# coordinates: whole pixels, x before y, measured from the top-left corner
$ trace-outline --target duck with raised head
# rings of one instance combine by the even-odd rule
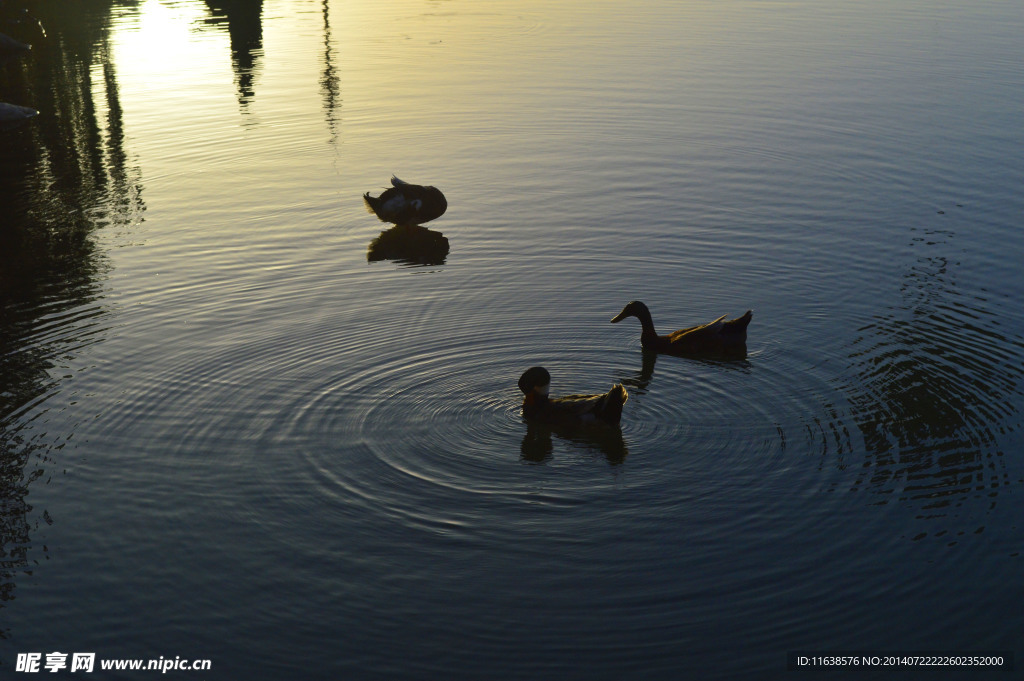
[[[440,217],[447,211],[447,201],[442,192],[433,186],[424,186],[407,183],[393,176],[391,180],[392,187],[387,189],[378,197],[372,197],[369,192],[364,194],[364,200],[369,211],[376,215],[382,221],[405,226],[417,226]]]
[[[613,324],[631,316],[637,317],[642,325],[641,343],[643,348],[654,352],[677,355],[709,355],[742,356],[746,354],[746,343],[747,329],[752,317],[752,310],[735,319],[727,321],[724,315],[711,322],[675,331],[666,335],[660,335],[656,332],[651,314],[647,306],[642,301],[632,301],[626,305],[620,313],[610,320]]]
[[[549,372],[543,367],[532,367],[522,374],[518,383],[520,390],[524,393],[523,414],[527,419],[562,425],[578,425],[598,423],[614,426],[619,425],[623,404],[628,400],[628,393],[621,384],[616,384],[606,394],[586,395],[569,395],[557,398],[551,398],[548,393],[551,379]]]

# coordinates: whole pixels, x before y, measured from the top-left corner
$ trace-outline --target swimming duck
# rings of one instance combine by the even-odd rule
[[[592,395],[572,395],[556,398],[549,398],[550,373],[542,367],[533,367],[524,372],[517,383],[524,394],[523,415],[528,419],[557,424],[569,425],[599,423],[615,426],[620,422],[622,407],[629,395],[621,384],[616,384],[606,394]]]
[[[371,197],[369,193],[364,194],[364,200],[369,211],[375,214],[382,221],[406,226],[419,225],[439,217],[444,214],[447,208],[447,202],[442,192],[434,187],[409,184],[393,176],[391,182],[393,186],[385,191],[378,197]]]
[[[641,343],[643,348],[660,353],[679,355],[746,355],[746,329],[752,318],[752,311],[748,310],[745,314],[733,320],[726,321],[724,315],[711,322],[675,331],[666,335],[658,335],[655,330],[651,314],[646,305],[639,301],[632,301],[626,305],[620,313],[610,320],[614,324],[632,315],[640,320],[642,326]]]

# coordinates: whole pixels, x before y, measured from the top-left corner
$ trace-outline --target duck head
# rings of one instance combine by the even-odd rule
[[[633,316],[637,317],[646,328],[648,324],[653,324],[650,312],[646,305],[640,301],[632,301],[624,307],[620,313],[611,319],[611,323],[617,323],[628,317]]]
[[[548,371],[542,367],[532,367],[522,374],[518,383],[520,390],[526,395],[536,394],[547,397],[550,384],[550,375]]]

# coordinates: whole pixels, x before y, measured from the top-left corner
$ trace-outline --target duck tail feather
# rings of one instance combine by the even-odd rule
[[[603,421],[612,425],[616,425],[620,422],[623,405],[628,398],[628,394],[624,387],[620,384],[616,384],[612,388],[603,398],[600,411],[600,416]]]
[[[408,184],[400,179],[396,176],[393,175],[391,181],[392,185],[395,187],[400,187],[400,186]]]
[[[745,331],[752,319],[752,310],[748,310],[745,314],[735,319],[725,323],[725,329],[733,333]]]
[[[378,211],[380,204],[379,198],[372,197],[368,192],[363,195],[364,201],[367,211],[371,213],[379,216]]]

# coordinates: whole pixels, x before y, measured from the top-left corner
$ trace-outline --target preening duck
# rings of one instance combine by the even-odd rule
[[[447,202],[442,192],[435,187],[410,184],[392,176],[392,187],[387,189],[378,197],[371,197],[368,191],[363,197],[369,211],[375,214],[381,221],[407,226],[418,225],[435,219],[444,214],[447,208]]]
[[[550,373],[542,367],[533,367],[524,372],[518,383],[520,390],[524,393],[523,414],[527,419],[555,424],[570,425],[593,423],[602,423],[614,426],[619,425],[623,404],[628,400],[628,394],[622,384],[616,384],[606,394],[588,395],[572,395],[556,398],[549,397]]]
[[[639,301],[632,301],[626,305],[620,313],[610,320],[613,324],[631,316],[638,317],[642,326],[641,343],[643,348],[656,352],[677,355],[710,355],[743,356],[746,352],[746,329],[752,318],[752,311],[748,310],[745,314],[735,319],[726,321],[724,315],[711,322],[675,331],[666,335],[657,335],[650,311],[644,303]]]

